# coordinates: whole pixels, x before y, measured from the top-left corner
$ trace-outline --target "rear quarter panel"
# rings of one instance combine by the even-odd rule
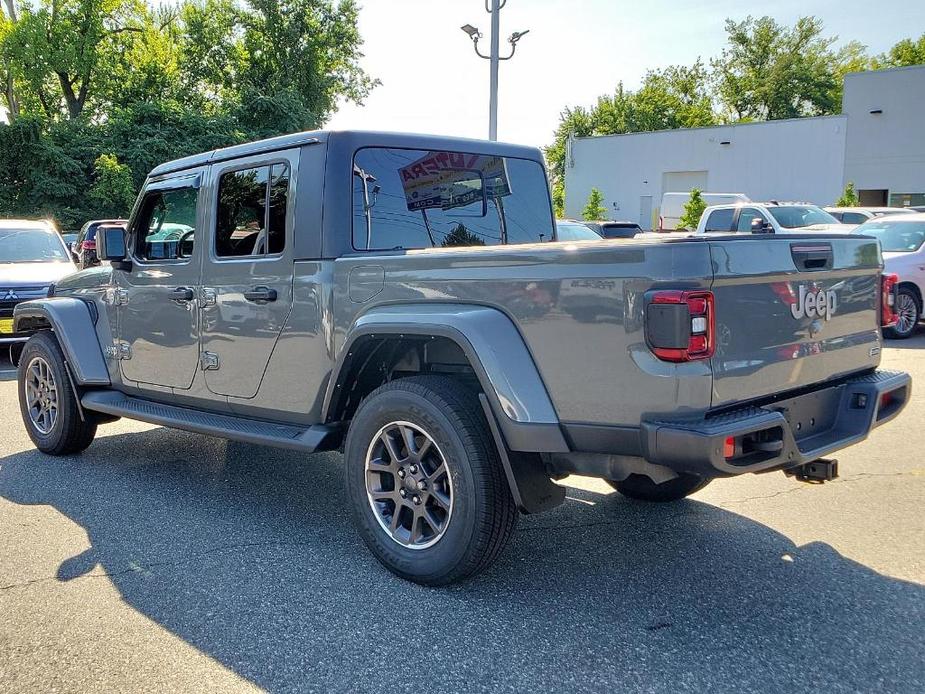
[[[611,240],[585,243],[551,243],[517,246],[452,249],[437,248],[391,254],[369,254],[341,258],[335,262],[335,352],[339,352],[350,330],[359,317],[376,306],[408,302],[434,301],[486,305],[500,310],[510,318],[525,339],[561,422],[606,423],[638,426],[641,414],[705,410],[710,405],[712,380],[708,362],[674,365],[656,360],[645,344],[642,315],[642,295],[652,287],[708,288],[711,278],[709,247],[705,242],[680,244],[629,240]]]

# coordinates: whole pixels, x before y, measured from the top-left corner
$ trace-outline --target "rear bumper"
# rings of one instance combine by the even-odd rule
[[[903,372],[877,371],[758,407],[748,407],[695,421],[651,421],[642,423],[641,444],[643,456],[647,461],[679,471],[709,477],[731,476],[745,473],[794,467],[823,457],[865,439],[872,429],[894,418],[905,406],[911,394],[911,377]],[[737,452],[727,459],[726,443],[732,437]]]

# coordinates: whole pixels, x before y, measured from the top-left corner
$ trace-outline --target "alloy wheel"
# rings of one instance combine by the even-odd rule
[[[43,435],[47,435],[53,430],[58,418],[58,387],[52,369],[46,360],[41,357],[34,357],[28,364],[24,381],[24,387],[28,413],[32,425]]]
[[[392,540],[409,549],[424,549],[436,544],[444,534],[451,520],[453,505],[453,486],[446,459],[432,437],[421,426],[398,420],[382,427],[373,439],[367,451],[365,470],[367,498],[379,524]]]
[[[918,319],[918,309],[914,298],[907,293],[903,292],[898,295],[896,308],[897,320],[895,330],[899,333],[904,335],[910,332],[914,329]]]

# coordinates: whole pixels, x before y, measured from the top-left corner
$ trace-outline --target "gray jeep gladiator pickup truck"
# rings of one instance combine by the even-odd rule
[[[99,424],[121,417],[305,453],[344,448],[347,493],[360,534],[379,561],[401,577],[433,586],[459,580],[489,566],[510,539],[520,512],[537,513],[561,503],[565,489],[553,481],[574,473],[602,478],[628,497],[654,501],[680,500],[718,477],[777,470],[814,482],[834,477],[833,452],[865,438],[871,429],[894,417],[910,398],[907,374],[879,371],[882,325],[891,321],[891,277],[884,278],[877,240],[845,235],[734,236],[558,242],[542,156],[537,149],[488,142],[384,133],[312,132],[232,147],[163,164],[150,172],[126,229],[104,229],[97,238],[101,265],[58,281],[51,296],[15,307],[15,331],[35,333],[17,356],[21,415],[34,445],[52,455],[74,454],[90,445]]]

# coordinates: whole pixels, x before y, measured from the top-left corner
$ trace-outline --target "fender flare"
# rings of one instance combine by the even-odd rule
[[[72,370],[74,379],[78,385],[110,386],[109,373],[95,329],[94,318],[87,303],[80,299],[69,297],[52,297],[21,302],[14,307],[14,332],[28,332],[48,326],[53,331]]]
[[[379,335],[409,335],[442,337],[454,341],[463,351],[473,368],[510,450],[526,452],[568,452],[569,448],[560,427],[558,418],[545,386],[523,338],[509,317],[497,309],[480,305],[427,303],[395,305],[377,307],[362,315],[347,333],[328,384],[323,407],[323,421],[327,421],[334,402],[335,392],[351,368],[352,349],[358,340]]]

